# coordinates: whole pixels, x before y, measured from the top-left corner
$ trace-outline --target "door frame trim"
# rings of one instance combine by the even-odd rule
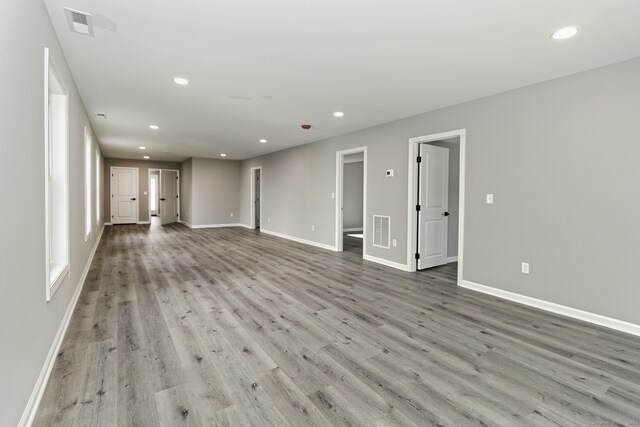
[[[351,154],[363,152],[363,252],[362,257],[367,258],[367,245],[368,241],[367,228],[367,162],[367,146],[362,146],[336,152],[336,180],[335,203],[335,251],[339,252],[343,251],[343,216],[341,211],[341,207],[343,199],[343,188],[344,156]]]
[[[408,141],[408,177],[407,244],[407,263],[408,271],[415,272],[417,263],[415,257],[417,242],[415,238],[417,233],[416,226],[416,214],[415,207],[417,203],[416,186],[417,168],[417,164],[415,160],[417,156],[419,144],[457,137],[459,138],[460,150],[459,190],[458,245],[458,272],[457,283],[459,287],[463,282],[463,274],[464,236],[465,201],[466,143],[466,128],[410,138]]]
[[[125,169],[136,170],[138,178],[137,183],[138,187],[136,190],[136,194],[137,194],[135,202],[136,202],[136,225],[139,221],[140,214],[139,209],[139,202],[140,196],[139,192],[140,182],[140,171],[138,167],[111,166],[110,165],[109,188],[110,192],[112,196],[110,199],[110,213],[111,217],[109,222],[112,224],[114,223],[113,218],[114,220],[113,213],[113,190],[112,186],[113,170],[116,169]]]
[[[155,168],[148,168],[147,198],[148,200],[148,213],[149,223],[151,223],[150,193],[151,181],[151,171],[158,171],[158,202],[159,198],[161,186],[161,171],[172,171],[176,172],[178,178],[177,191],[177,221],[175,222],[181,223],[181,212],[180,208],[181,204],[180,189],[181,185],[180,176],[180,169]],[[157,213],[158,218],[161,217]]]
[[[250,168],[250,224],[250,229],[256,229],[255,222],[256,213],[254,201],[255,201],[255,186],[254,184],[256,171],[260,169],[260,205],[261,227],[262,228],[263,220],[262,222],[263,214],[263,170],[262,166],[259,166]]]

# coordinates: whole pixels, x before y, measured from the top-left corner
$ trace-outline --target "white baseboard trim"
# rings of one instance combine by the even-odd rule
[[[110,222],[105,222],[104,224],[105,226],[109,226],[114,225]]]
[[[213,228],[233,227],[237,227],[242,225],[238,223],[230,223],[228,224],[203,224],[193,225],[191,224],[187,225],[194,229]]]
[[[337,251],[336,250],[335,246],[330,245],[308,240],[288,235],[261,228],[260,231],[262,233],[286,239],[313,246],[333,251]]]
[[[345,228],[344,227],[343,232],[354,232],[358,231],[362,232],[363,230],[363,228]]]
[[[447,259],[447,263],[457,262],[458,260],[458,256],[451,256],[453,257],[448,257]]]
[[[180,223],[190,228],[194,228],[191,226],[193,225],[185,221],[179,220],[181,221],[177,221]]]
[[[239,226],[244,228],[251,229],[255,229],[257,228],[248,224],[239,224]]]
[[[403,264],[376,257],[369,255],[364,255],[363,258],[365,260],[377,263],[404,271],[410,271],[406,264]]]
[[[149,221],[139,221],[138,220],[137,225],[148,225],[152,223]]]
[[[538,299],[531,297],[479,284],[464,280],[459,286],[501,298],[561,315],[627,333],[638,336],[640,336],[640,325],[635,324],[589,312]]]
[[[32,425],[51,373],[66,332],[80,295],[85,281],[102,236],[104,229],[104,225],[100,231],[78,283],[53,341],[43,367],[41,371],[17,427],[27,427]]]

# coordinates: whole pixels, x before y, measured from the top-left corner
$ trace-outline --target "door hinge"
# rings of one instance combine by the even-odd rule
[[[421,163],[422,158],[420,157],[422,156],[418,156],[416,160],[418,162],[416,163]]]
[[[420,211],[421,210],[421,206],[420,205],[416,205],[416,211]]]
[[[415,253],[415,258],[416,260],[420,259],[420,255],[419,253]]]

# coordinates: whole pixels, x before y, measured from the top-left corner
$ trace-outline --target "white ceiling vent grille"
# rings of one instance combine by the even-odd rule
[[[373,218],[373,246],[378,247],[389,249],[390,247],[390,217],[386,216],[374,215]]]
[[[93,25],[91,14],[67,8],[64,8],[70,31],[84,35],[94,36]]]

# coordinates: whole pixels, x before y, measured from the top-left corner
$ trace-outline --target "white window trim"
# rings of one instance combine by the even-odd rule
[[[68,159],[69,141],[69,117],[68,94],[51,61],[50,60],[49,49],[45,47],[44,52],[44,156],[45,163],[44,167],[45,219],[45,294],[47,302],[51,300],[53,295],[67,276],[70,275],[70,238],[69,236],[70,228],[69,183],[69,163]],[[65,236],[67,240],[66,249],[66,263],[52,270],[50,257],[51,253],[50,223],[51,219],[49,183],[50,177],[50,141],[49,116],[50,112],[49,99],[49,75],[50,71],[54,74],[63,91],[67,96],[67,110],[65,127],[66,135],[66,142],[65,147],[67,162],[66,161],[65,186],[67,190],[67,232]]]
[[[96,163],[95,168],[95,177],[96,181],[95,186],[95,206],[96,212],[95,216],[96,222],[96,227],[100,222],[100,179],[101,175],[100,170],[101,172],[100,163],[100,152],[96,146],[95,153],[95,159]]]
[[[84,174],[85,188],[84,192],[85,202],[85,242],[89,241],[91,237],[93,229],[92,218],[92,207],[93,203],[92,196],[92,180],[93,172],[91,167],[93,160],[92,140],[91,135],[87,126],[84,126],[84,141],[83,145],[84,153]]]

